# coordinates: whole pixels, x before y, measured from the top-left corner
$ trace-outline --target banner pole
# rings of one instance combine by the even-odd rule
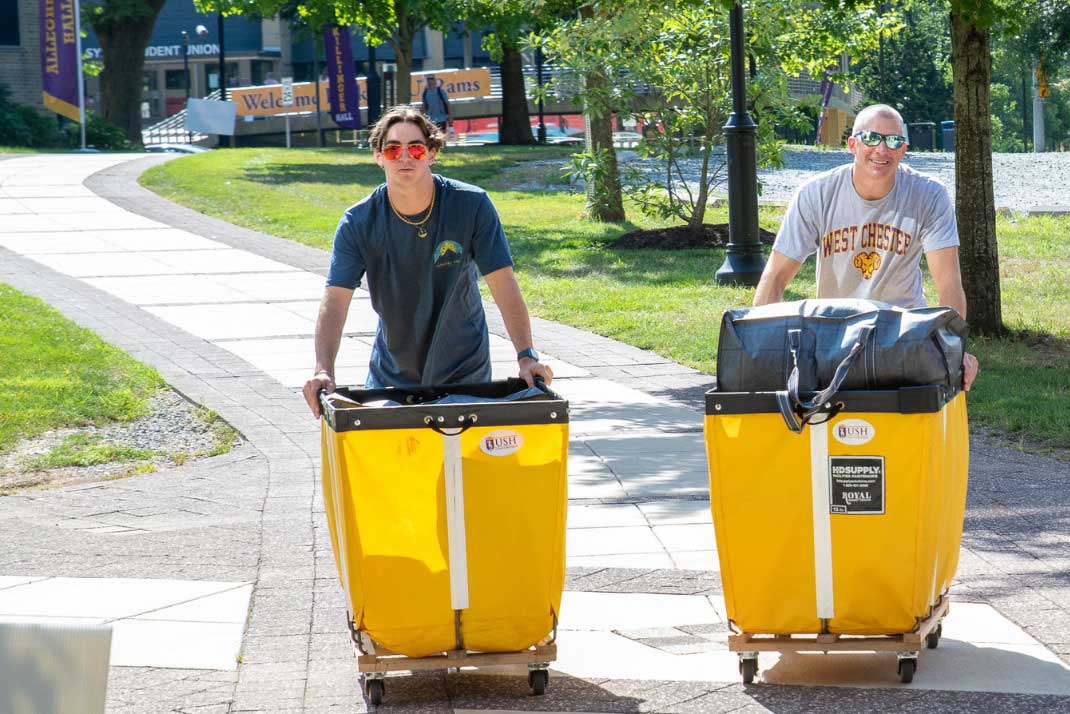
[[[74,10],[76,45],[76,53],[80,118],[81,150],[87,150],[86,137],[86,121],[85,94],[83,70],[81,30],[80,21],[80,4],[79,0],[73,0]]]

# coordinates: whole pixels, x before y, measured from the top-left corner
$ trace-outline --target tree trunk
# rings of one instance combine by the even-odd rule
[[[412,101],[411,90],[411,82],[413,47],[415,37],[422,27],[416,19],[409,15],[404,2],[396,1],[395,6],[396,19],[398,23],[397,42],[395,49],[397,69],[396,78],[396,105],[406,105]]]
[[[991,146],[992,133],[990,103],[991,68],[990,31],[976,26],[960,12],[951,12],[951,24],[955,114],[956,211],[960,240],[960,262],[971,330],[975,333],[993,335],[1003,333],[999,267],[996,233]]]
[[[612,111],[608,104],[605,75],[600,72],[592,72],[586,76],[585,136],[587,149],[599,157],[600,170],[588,179],[586,195],[586,214],[589,219],[605,222],[617,222],[625,220],[617,160],[612,140]]]
[[[102,16],[101,27],[94,27],[102,49],[103,70],[100,75],[103,117],[121,128],[128,139],[138,145],[142,144],[141,100],[142,96],[144,54],[158,15],[164,4],[164,0],[146,0],[145,14],[140,17],[127,17],[120,23],[111,20],[106,14]]]
[[[499,131],[499,144],[526,145],[536,143],[531,129],[523,70],[521,53],[517,48],[502,41],[502,58],[500,64],[502,91],[502,121]],[[505,33],[499,33],[503,38]]]

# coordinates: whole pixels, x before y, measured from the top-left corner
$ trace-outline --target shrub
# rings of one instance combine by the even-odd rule
[[[86,145],[101,150],[127,150],[135,148],[127,138],[122,130],[114,124],[90,112],[87,112],[86,139]],[[79,124],[72,122],[65,127],[66,135],[66,144],[72,147],[80,147],[81,141]]]

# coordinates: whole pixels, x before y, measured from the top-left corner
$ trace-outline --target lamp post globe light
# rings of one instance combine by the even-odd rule
[[[716,274],[717,284],[740,285],[758,285],[764,267],[764,262],[758,229],[756,158],[756,144],[757,126],[747,111],[744,66],[743,20],[741,3],[737,0],[730,11],[730,58],[734,108],[724,128],[728,169],[729,236],[725,261]]]

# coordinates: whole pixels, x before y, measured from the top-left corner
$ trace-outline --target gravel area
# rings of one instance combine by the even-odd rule
[[[1047,152],[1042,154],[1024,153],[1009,154],[999,153],[993,155],[995,206],[1022,213],[1038,207],[1070,206],[1070,200],[1066,199],[1065,187],[1070,181],[1070,153]],[[852,157],[847,150],[822,150],[802,148],[791,148],[784,151],[785,167],[775,170],[760,170],[758,174],[762,187],[761,202],[786,203],[801,184],[819,173],[851,161]],[[562,161],[541,160],[515,168],[513,189],[563,190],[569,187],[560,180]],[[930,175],[944,183],[953,197],[955,193],[955,158],[953,153],[908,153],[903,161],[917,170]],[[622,165],[641,163],[632,151],[618,149],[618,158]],[[701,164],[696,160],[681,161],[687,176],[697,176]],[[664,168],[651,162],[644,162],[652,174],[659,177]],[[724,195],[728,187],[722,183],[714,191],[715,195]],[[540,170],[545,178],[538,180],[532,172],[537,164],[536,176]]]
[[[228,451],[239,443],[240,437],[233,429],[218,419],[210,418],[207,413],[172,390],[164,389],[149,398],[149,415],[129,422],[53,430],[35,438],[23,440],[9,453],[0,455],[0,494],[28,488],[51,487],[121,477],[160,470],[215,453]],[[30,471],[26,469],[26,462],[51,452],[67,438],[76,434],[87,436],[109,446],[131,448],[155,452],[151,458],[134,461],[119,461],[90,466],[69,466],[45,470]]]

